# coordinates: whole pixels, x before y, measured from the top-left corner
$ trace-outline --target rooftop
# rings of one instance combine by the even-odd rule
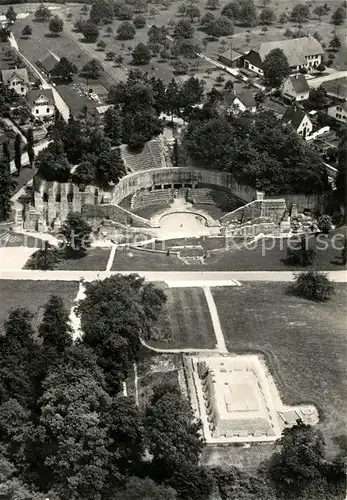
[[[287,59],[290,66],[297,66],[306,63],[305,57],[309,55],[316,55],[321,54],[322,56],[324,52],[320,43],[312,36],[269,42],[261,43],[259,49],[255,49],[259,54],[263,62],[269,52],[274,49],[282,49]]]
[[[54,97],[52,89],[31,89],[27,94],[27,98],[31,106],[34,105],[37,100],[42,96],[46,97],[47,99],[53,103],[55,103]]]
[[[292,106],[294,107],[288,107],[282,119],[282,122],[286,124],[290,124],[296,129],[298,128],[302,121],[305,116],[307,116],[304,110],[301,109],[296,106]]]
[[[5,85],[14,78],[17,78],[22,81],[26,83],[29,83],[29,79],[28,74],[26,68],[16,68],[14,69],[2,70],[1,72],[3,84]]]
[[[245,92],[241,92],[236,95],[235,98],[238,98],[247,108],[251,108],[256,106],[256,102],[254,98],[252,93],[249,91],[243,91]]]
[[[342,99],[347,99],[347,77],[339,79],[333,80],[331,80],[323,83],[322,85],[325,90],[326,90],[328,95],[331,95],[336,96]]]
[[[48,73],[50,73],[58,62],[60,61],[60,59],[57,55],[50,51],[49,51],[48,55],[44,58],[39,61],[39,65]]]
[[[293,86],[296,93],[298,94],[306,92],[309,92],[310,89],[306,79],[304,75],[302,74],[301,74],[289,77],[290,80]]]

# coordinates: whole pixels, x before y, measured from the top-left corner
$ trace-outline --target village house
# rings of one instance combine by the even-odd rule
[[[252,49],[244,58],[244,67],[249,70],[263,77],[263,63],[265,58],[272,49],[281,49],[286,57],[292,73],[299,71],[302,68],[312,69],[320,64],[321,64],[324,51],[320,43],[312,36],[270,42],[261,43],[258,49]]]
[[[44,58],[37,62],[37,64],[42,71],[43,71],[49,78],[53,69],[60,60],[60,59],[57,55],[52,52],[48,52],[50,53]]]
[[[242,112],[247,111],[245,110],[252,112],[252,113],[256,111],[256,107],[257,105],[252,93],[250,91],[246,91],[238,94],[234,97],[232,104],[233,107],[237,107],[238,110]]]
[[[37,119],[48,119],[53,117],[55,112],[55,102],[53,93],[52,89],[33,89],[28,92],[27,97],[29,104],[32,116]]]
[[[346,123],[347,119],[347,103],[345,100],[344,102],[336,103],[328,108],[327,112],[328,116],[329,116],[341,122]]]
[[[313,124],[308,115],[304,110],[297,107],[298,106],[288,107],[282,119],[282,124],[285,126],[290,126],[294,128],[299,135],[305,139],[312,133],[313,129]]]
[[[300,101],[308,100],[309,98],[310,89],[306,79],[303,74],[295,74],[297,75],[290,76],[284,81],[282,89],[283,96],[291,100]]]
[[[14,69],[7,69],[1,71],[1,76],[3,85],[9,89],[11,89],[21,96],[25,96],[30,88],[30,83],[27,71],[25,68],[16,68]]]
[[[230,49],[228,50],[222,54],[220,54],[218,58],[220,61],[222,63],[229,67],[234,68],[243,66],[244,54],[242,54],[234,50]]]

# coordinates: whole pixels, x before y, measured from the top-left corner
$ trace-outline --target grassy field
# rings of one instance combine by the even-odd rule
[[[202,288],[172,288],[164,290],[168,299],[166,305],[168,316],[168,326],[171,332],[163,332],[163,337],[168,337],[168,341],[164,342],[155,341],[151,341],[150,345],[161,348],[214,348],[216,343],[213,327],[206,299]],[[163,327],[166,326],[164,322]]]
[[[139,250],[129,249],[122,247],[124,248],[118,248],[116,252],[112,267],[112,271],[151,271],[188,270],[191,269],[175,256],[145,251],[143,250]]]
[[[291,266],[286,263],[287,245],[287,239],[265,239],[252,243],[245,244],[242,238],[219,238],[215,237],[210,239],[196,238],[198,239],[186,238],[164,241],[149,245],[151,249],[164,250],[173,245],[200,244],[211,253],[204,265],[197,261],[193,261],[188,265],[183,262],[173,255],[168,256],[164,253],[156,253],[144,250],[138,250],[123,248],[119,248],[116,252],[112,270],[129,271],[127,270],[142,271],[191,270],[234,271],[271,271],[298,270],[296,266]],[[313,265],[327,271],[343,270],[341,255],[343,243],[342,237],[337,237],[333,246],[331,239],[327,240],[328,248],[323,249],[323,242],[317,242],[313,236],[310,239],[310,245],[316,249],[316,257]]]
[[[110,252],[110,248],[89,248],[86,255],[80,258],[72,259],[64,259],[59,262],[57,266],[57,270],[90,270],[105,271],[109,256]]]
[[[287,285],[276,283],[252,283],[237,287],[212,289],[228,349],[232,352],[258,352],[264,355],[285,403],[289,404],[314,403],[323,415],[319,426],[323,432],[327,442],[329,452],[335,453],[338,448],[338,441],[345,432],[346,424],[346,391],[347,387],[346,370],[346,321],[347,289],[345,285],[336,285],[336,295],[328,302],[322,304],[287,295]]]
[[[74,282],[54,281],[32,281],[0,280],[0,295],[1,299],[0,318],[0,331],[2,331],[4,322],[12,308],[27,307],[35,316],[34,325],[38,324],[42,315],[42,308],[52,294],[61,296],[64,300],[67,309],[70,309],[78,291],[78,283]]]

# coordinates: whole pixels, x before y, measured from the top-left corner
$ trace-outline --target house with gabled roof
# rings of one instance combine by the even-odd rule
[[[290,76],[285,80],[283,84],[282,89],[283,96],[296,101],[301,101],[308,100],[309,98],[310,89],[306,79],[303,74],[295,74],[297,75]]]
[[[3,85],[9,89],[14,91],[21,96],[25,96],[28,91],[30,87],[30,83],[27,70],[24,68],[17,68],[13,69],[6,69],[1,71],[1,76]]]
[[[27,94],[27,100],[28,100],[32,116],[37,119],[49,119],[53,117],[55,112],[55,101],[52,89],[31,89]]]
[[[60,61],[60,57],[59,57],[55,54],[49,50],[49,54],[45,57],[39,61],[38,60],[37,64],[41,70],[42,69],[47,76],[50,76],[51,73],[56,64]]]
[[[272,42],[267,42],[261,43],[257,49],[252,49],[244,58],[244,67],[249,70],[259,75],[263,76],[263,63],[267,55],[274,49],[281,49],[286,57],[292,73],[298,71],[302,68],[312,69],[321,64],[324,51],[320,43],[313,36],[309,35],[309,36]]]
[[[241,93],[236,94],[232,103],[232,106],[237,107],[239,111],[243,112],[247,110],[248,111],[252,112],[252,113],[256,111],[256,107],[257,105],[253,95],[250,91],[239,92]]]
[[[294,128],[299,135],[305,139],[312,133],[313,129],[313,124],[308,115],[304,110],[296,106],[291,106],[293,107],[288,107],[282,119],[282,124],[285,126],[290,126]]]

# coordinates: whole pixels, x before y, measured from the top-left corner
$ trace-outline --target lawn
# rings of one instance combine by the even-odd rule
[[[171,288],[165,289],[167,300],[166,306],[167,310],[168,320],[162,323],[161,327],[166,329],[162,333],[162,337],[167,339],[167,341],[151,341],[150,345],[161,348],[215,348],[216,341],[210,314],[203,289],[198,287],[194,288]]]
[[[0,280],[0,295],[1,299],[0,318],[0,331],[2,331],[4,322],[12,308],[26,307],[35,315],[34,324],[36,327],[42,316],[42,308],[52,294],[61,296],[64,300],[66,307],[69,311],[77,293],[79,284],[75,282],[53,281],[36,281],[4,280]]]
[[[184,270],[189,270],[191,269],[174,255],[167,256],[166,254],[141,250],[135,250],[131,248],[119,247],[116,251],[112,267],[112,271],[161,271]]]
[[[85,256],[79,258],[73,259],[62,259],[57,265],[56,269],[61,270],[76,270],[105,271],[108,260],[110,253],[110,248],[89,248]]]
[[[320,304],[286,294],[287,285],[280,283],[244,283],[242,287],[218,288],[213,289],[213,294],[219,314],[221,324],[229,351],[241,353],[246,352],[258,352],[264,355],[285,403],[290,404],[311,403],[317,406],[322,416],[319,426],[323,432],[327,442],[328,451],[333,453],[338,450],[337,442],[345,432],[346,424],[346,391],[347,387],[346,370],[346,321],[347,289],[345,285],[336,285],[336,294],[329,302]]]

